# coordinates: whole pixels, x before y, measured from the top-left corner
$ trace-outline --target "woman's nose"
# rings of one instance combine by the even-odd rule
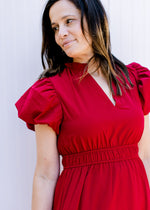
[[[59,29],[59,33],[58,34],[60,38],[62,38],[68,35],[68,31],[66,27],[64,26],[60,26]]]

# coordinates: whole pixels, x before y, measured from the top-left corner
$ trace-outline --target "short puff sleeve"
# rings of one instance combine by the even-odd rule
[[[59,134],[60,126],[62,119],[62,108],[60,102],[50,78],[43,78],[34,83],[21,97],[15,104],[16,107],[18,111],[18,117],[25,121],[29,129],[34,130],[34,124],[47,124],[51,127],[53,128],[57,135]]]
[[[143,111],[144,115],[147,115],[150,111],[150,72],[147,68],[142,66],[139,64],[134,62],[134,63],[129,64],[128,67],[132,73],[133,73],[136,80],[138,90]]]

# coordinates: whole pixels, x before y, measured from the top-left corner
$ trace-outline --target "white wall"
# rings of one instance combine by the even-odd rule
[[[34,132],[27,130],[24,123],[17,118],[17,112],[14,106],[14,104],[24,91],[36,80],[42,69],[40,58],[41,42],[41,16],[45,1],[27,0],[13,0],[9,1],[0,1],[0,54],[1,74],[0,79],[1,101],[0,105],[1,109],[0,132],[1,130],[0,151],[1,175],[0,182],[0,209],[7,210],[29,210],[31,205],[32,187],[32,182],[36,158],[36,149]],[[150,68],[150,61],[149,57],[150,51],[150,12],[150,4],[149,0],[128,0],[124,1],[116,0],[103,0],[104,4],[106,7],[109,17],[111,32],[112,49],[114,54],[127,64],[133,61],[139,62],[141,64]]]
[[[150,15],[149,10],[150,12],[150,1],[148,0],[129,0],[125,1],[121,0],[109,0],[109,19],[111,31],[112,45],[112,49],[114,54],[119,58],[125,62],[126,64],[131,62],[134,61],[141,63],[143,65],[145,65],[150,68]]]

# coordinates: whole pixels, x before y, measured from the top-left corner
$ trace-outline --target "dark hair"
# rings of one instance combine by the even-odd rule
[[[117,94],[122,95],[121,88],[120,90],[120,85],[129,88],[124,77],[124,74],[132,88],[133,85],[129,77],[128,71],[126,67],[120,60],[113,56],[111,52],[110,35],[108,22],[105,10],[100,0],[67,0],[74,4],[81,12],[81,26],[83,34],[85,35],[84,30],[83,22],[83,18],[85,15],[88,27],[89,34],[92,38],[92,44],[94,55],[93,57],[98,64],[98,68],[96,70],[100,67],[102,72],[106,79],[113,94],[114,92],[112,85],[112,80],[114,81],[117,88]],[[39,78],[48,77],[62,72],[65,67],[65,63],[69,62],[73,62],[73,59],[67,56],[62,50],[56,43],[54,33],[50,24],[49,11],[53,4],[61,0],[49,0],[46,5],[43,13],[42,22],[42,35],[43,35],[41,56],[43,68],[44,68],[44,71]],[[45,61],[46,61],[48,68],[46,69]],[[118,76],[122,82],[117,79]]]

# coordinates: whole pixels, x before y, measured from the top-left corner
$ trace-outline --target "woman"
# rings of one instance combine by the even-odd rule
[[[132,63],[126,66],[111,54],[109,31],[107,19],[104,8],[99,0],[49,0],[45,8],[43,15],[43,33],[42,60],[45,71],[41,75],[39,80],[30,87],[18,101],[16,104],[18,111],[19,117],[25,121],[28,127],[36,132],[37,152],[37,161],[33,183],[32,210],[44,210],[48,209],[59,210],[145,210],[150,209],[150,193],[147,172],[150,162],[150,156],[149,152],[150,142],[149,143],[150,135],[148,116],[150,109],[150,71],[144,67],[136,63]],[[64,156],[62,161],[64,169],[59,176],[59,155]],[[48,63],[46,68],[45,61]]]

